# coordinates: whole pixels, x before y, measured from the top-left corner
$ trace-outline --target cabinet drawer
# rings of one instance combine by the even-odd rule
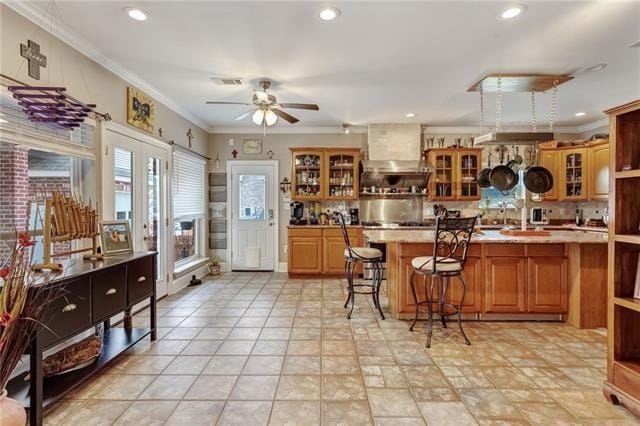
[[[147,297],[151,296],[153,292],[154,278],[153,263],[153,257],[147,257],[131,262],[127,267],[127,282],[128,306],[138,302]]]
[[[123,265],[94,274],[91,278],[92,308],[92,321],[98,321],[124,309],[127,305],[126,282],[126,266]]]
[[[564,244],[530,244],[526,246],[526,255],[530,257],[534,256],[539,257],[543,257],[547,256],[552,257],[564,257],[565,251]]]
[[[490,257],[524,257],[525,253],[525,248],[524,244],[487,244],[485,248],[485,256]]]
[[[289,228],[288,233],[288,237],[322,237],[322,228],[309,228],[305,229],[297,228]]]
[[[89,327],[91,323],[90,290],[90,282],[88,278],[71,280],[65,284],[61,285],[55,290],[55,296],[54,300],[50,302],[43,314],[42,321],[43,326],[40,332],[44,347],[49,346]]]
[[[335,237],[343,238],[342,229],[338,228],[327,228],[323,230],[324,232],[324,237],[334,238]],[[362,232],[361,228],[347,228],[348,234],[350,239],[354,241],[358,239]]]

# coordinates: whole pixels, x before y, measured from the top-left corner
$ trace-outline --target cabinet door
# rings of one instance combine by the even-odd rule
[[[288,264],[289,273],[294,274],[320,274],[322,271],[322,237],[294,237],[289,239],[288,248],[289,253]]]
[[[325,199],[332,200],[354,200],[358,198],[359,185],[358,181],[359,175],[359,151],[327,151],[325,161],[325,184],[324,193]]]
[[[488,313],[523,313],[525,309],[526,265],[526,258],[494,257],[487,257],[485,260],[485,278],[484,282],[485,290],[484,311]]]
[[[293,200],[318,200],[324,198],[323,185],[324,152],[319,150],[313,151],[292,150],[292,170],[291,177],[292,183],[291,196]]]
[[[609,143],[598,145],[589,148],[589,199],[608,199],[609,191]]]
[[[549,170],[553,177],[554,184],[551,190],[544,194],[544,200],[557,200],[559,197],[560,180],[559,165],[560,156],[558,151],[549,151],[541,150],[539,156],[539,165]]]
[[[456,193],[454,181],[456,175],[457,153],[450,150],[436,150],[429,152],[429,160],[434,167],[434,171],[429,181],[429,186],[430,190],[429,195],[430,199],[437,201],[444,200],[456,200]]]
[[[568,289],[567,286],[567,259],[563,257],[532,257],[528,258],[528,273],[527,286],[528,290],[527,305],[527,312],[534,313],[563,313],[567,312]]]
[[[586,200],[588,195],[587,190],[588,175],[587,174],[587,148],[578,148],[574,149],[561,151],[561,155],[560,168],[561,172],[560,179],[560,200]]]
[[[463,313],[478,313],[482,312],[482,293],[484,277],[483,278],[482,257],[468,257],[464,268],[463,275],[466,285],[465,297],[462,310]],[[459,304],[462,296],[462,287],[458,278],[453,277],[447,291],[447,298],[449,303]]]
[[[323,273],[334,274],[340,274],[345,272],[345,258],[344,253],[346,246],[342,237],[330,237],[323,240]]]
[[[457,183],[456,187],[457,198],[461,200],[479,200],[481,197],[481,192],[477,180],[478,173],[480,172],[482,163],[481,152],[480,150],[463,150],[459,152],[457,164]]]

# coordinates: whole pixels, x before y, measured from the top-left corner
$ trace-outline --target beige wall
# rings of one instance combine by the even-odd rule
[[[0,72],[30,85],[50,85],[66,87],[71,95],[85,102],[97,104],[97,110],[104,113],[109,113],[114,121],[126,125],[126,82],[68,45],[62,42],[3,4],[0,4]],[[201,153],[206,153],[207,132],[158,102],[156,102],[156,121],[154,136],[158,138],[158,127],[163,129],[163,140],[172,140],[182,145],[187,145],[186,129],[191,128],[195,136],[193,140],[193,149]],[[35,80],[28,76],[26,62],[20,55],[20,45],[30,39],[41,45],[41,50],[47,57],[47,68],[41,68],[41,80]]]
[[[268,159],[266,153],[270,150],[274,152],[273,159],[279,161],[278,182],[285,177],[291,180],[291,164],[290,147],[346,147],[365,148],[367,134],[270,134],[268,130],[266,135],[258,134],[209,134],[208,156],[214,159],[219,155],[220,161],[220,168],[215,170],[215,160],[209,161],[209,172],[226,172],[226,160],[232,159],[231,153],[235,148],[239,153],[236,159],[243,160],[253,160]],[[291,211],[282,209],[284,201],[283,194],[279,191],[279,252],[280,262],[287,262],[287,255],[284,250],[284,246],[287,242],[287,227]],[[242,154],[242,144],[244,139],[262,139],[262,155],[252,155]],[[224,258],[224,253],[214,252],[219,257]],[[229,145],[229,140],[233,140],[234,146]]]

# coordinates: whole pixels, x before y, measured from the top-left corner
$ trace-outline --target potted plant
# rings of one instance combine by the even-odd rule
[[[50,290],[45,286],[36,285],[34,274],[31,269],[32,261],[32,246],[36,244],[27,231],[16,235],[16,240],[9,257],[0,268],[0,420],[0,425],[5,426],[17,425],[24,426],[26,419],[25,411],[20,402],[8,398],[6,388],[8,382],[14,369],[21,360],[38,328],[42,314],[50,299]]]
[[[221,270],[220,261],[218,258],[212,258],[209,262],[209,274],[215,276],[220,275]]]

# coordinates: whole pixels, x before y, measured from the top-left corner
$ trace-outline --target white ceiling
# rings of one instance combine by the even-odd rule
[[[475,1],[407,2],[335,2],[343,14],[335,22],[322,22],[315,16],[322,3],[301,1],[289,2],[135,1],[128,2],[106,1],[57,1],[61,23],[112,61],[141,78],[160,93],[174,102],[183,113],[215,130],[235,126],[251,127],[250,120],[240,124],[232,119],[248,109],[245,106],[205,106],[205,100],[249,101],[256,82],[264,77],[274,80],[272,90],[281,102],[316,102],[321,111],[288,110],[302,120],[294,126],[339,126],[342,122],[357,125],[385,122],[414,122],[437,126],[470,126],[479,124],[479,94],[466,92],[467,88],[486,74],[501,72],[570,73],[598,63],[608,63],[607,69],[594,73],[581,73],[559,88],[557,120],[558,126],[578,126],[603,118],[601,110],[640,97],[640,50],[626,47],[640,38],[640,2],[592,2],[528,1],[528,12],[511,22],[495,19],[508,3]],[[503,96],[502,123],[515,125],[530,123],[529,94],[507,94]],[[250,84],[240,87],[215,86],[210,80],[212,76],[241,77]],[[132,22],[121,10],[127,6],[138,6],[150,15],[149,22]],[[538,122],[547,120],[550,94],[538,95]],[[487,95],[487,122],[494,121],[494,95]],[[406,112],[415,112],[415,119],[404,118]],[[573,116],[579,110],[587,113],[583,118]],[[34,2],[44,10],[49,2]],[[277,126],[293,127],[284,122]]]

